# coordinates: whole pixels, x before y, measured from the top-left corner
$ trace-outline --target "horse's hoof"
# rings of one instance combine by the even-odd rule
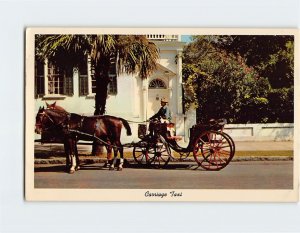
[[[121,171],[124,169],[122,167],[117,167],[119,168],[116,170]]]
[[[75,169],[77,172],[80,168],[80,166],[77,166]]]
[[[73,174],[75,171],[74,170],[70,170],[69,173],[69,174]]]
[[[103,168],[109,168],[110,166],[110,164],[106,162],[103,166]]]
[[[114,167],[109,167],[109,170],[112,171],[114,170]]]

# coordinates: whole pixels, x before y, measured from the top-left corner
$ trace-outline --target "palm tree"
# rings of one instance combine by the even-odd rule
[[[159,52],[155,44],[147,40],[146,36],[138,35],[36,35],[36,58],[42,60],[46,58],[61,67],[76,67],[84,61],[89,54],[90,54],[92,66],[94,66],[96,83],[95,110],[94,115],[103,115],[105,112],[108,85],[110,80],[109,77],[109,71],[112,65],[111,59],[115,59],[117,74],[123,73],[130,74],[138,74],[140,78],[145,79],[156,69],[157,61],[159,57]]]

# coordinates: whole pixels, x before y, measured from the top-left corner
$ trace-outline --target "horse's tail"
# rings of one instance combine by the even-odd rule
[[[128,136],[132,135],[131,129],[128,123],[125,119],[121,118],[119,119],[121,120],[123,124],[126,129],[127,133]]]

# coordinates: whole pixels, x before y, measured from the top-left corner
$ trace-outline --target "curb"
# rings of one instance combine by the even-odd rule
[[[249,156],[241,156],[237,157],[233,157],[232,162],[237,162],[256,161],[293,161],[293,157],[291,156],[267,156],[263,157]],[[65,164],[66,160],[67,159],[62,158],[59,158],[55,159],[36,159],[34,160],[34,164]],[[83,163],[88,164],[99,163],[103,163],[107,160],[104,158],[80,158],[80,162]],[[128,159],[123,159],[130,163],[135,163],[134,159],[132,158],[126,158]],[[194,158],[189,158],[181,162],[194,162]],[[176,162],[178,161],[173,161]]]

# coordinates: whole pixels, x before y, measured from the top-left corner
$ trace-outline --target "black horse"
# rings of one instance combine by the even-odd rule
[[[127,135],[131,135],[131,129],[127,121],[121,118],[106,115],[100,116],[82,116],[64,111],[55,109],[46,109],[40,107],[36,117],[35,131],[40,134],[45,131],[51,131],[63,136],[66,156],[66,166],[70,173],[72,173],[79,168],[79,161],[77,153],[77,144],[78,140],[97,140],[101,143],[105,142],[107,147],[113,147],[114,151],[114,159],[109,166],[112,171],[117,158],[118,150],[120,153],[120,162],[118,170],[122,170],[123,166],[123,147],[120,141],[122,126],[126,127]]]

